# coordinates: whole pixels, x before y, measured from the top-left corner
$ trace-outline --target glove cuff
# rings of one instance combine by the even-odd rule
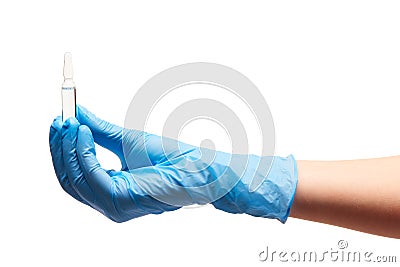
[[[292,206],[296,190],[298,178],[297,165],[293,155],[286,157],[268,156],[270,157],[259,157],[253,156],[250,160],[248,167],[248,171],[232,189],[225,196],[212,203],[216,208],[232,213],[246,213],[253,216],[278,219],[280,222],[285,223],[290,213],[291,206]],[[260,183],[254,191],[250,189],[254,178],[260,179]],[[269,170],[265,169],[270,166]],[[260,168],[256,168],[260,164]]]

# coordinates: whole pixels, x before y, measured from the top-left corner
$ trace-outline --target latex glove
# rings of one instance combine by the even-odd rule
[[[50,128],[50,149],[54,168],[59,182],[64,190],[73,197],[79,201],[97,210],[112,220],[117,222],[121,222],[145,215],[150,214],[159,214],[165,211],[177,210],[179,207],[168,205],[156,200],[147,194],[130,178],[132,174],[122,171],[106,170],[102,169],[96,158],[95,146],[92,134],[88,127],[79,123],[75,118],[70,118],[63,124],[61,117],[57,117],[53,122]]]
[[[96,142],[118,155],[121,160],[122,168],[125,174],[127,189],[131,186],[141,188],[141,192],[170,206],[177,207],[193,204],[204,204],[212,202],[216,208],[233,213],[247,213],[252,215],[278,219],[283,223],[287,219],[294,196],[297,182],[296,164],[292,156],[287,158],[275,157],[259,157],[252,155],[231,155],[227,153],[213,151],[192,146],[169,139],[134,130],[125,131],[120,127],[113,125],[98,118],[82,107],[78,107],[77,119],[83,124],[88,126],[92,132]],[[265,178],[255,192],[250,190],[250,185],[254,177]],[[257,169],[258,164],[268,166],[273,161],[271,168]],[[124,201],[124,210],[129,210],[130,205],[129,201]],[[243,158],[246,159],[247,168],[242,172]],[[207,159],[207,155],[211,155],[212,160]],[[122,216],[129,219],[129,214]]]

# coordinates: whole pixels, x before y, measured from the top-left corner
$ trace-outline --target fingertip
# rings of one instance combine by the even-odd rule
[[[75,119],[77,118],[69,118],[62,124],[61,134],[63,142],[63,147],[68,147],[68,149],[73,149],[70,146],[76,142],[77,132],[80,125],[80,123]]]
[[[89,111],[83,106],[78,104],[76,106],[77,117],[79,118],[80,115],[83,115]]]
[[[94,148],[95,147],[94,143],[94,139],[91,131],[90,128],[85,125],[81,125],[78,130],[78,134],[77,147],[78,151],[80,151],[84,153],[88,151],[95,155],[96,154]]]
[[[88,112],[88,109],[82,105],[80,104],[76,104],[78,110],[80,110],[84,112]]]
[[[90,132],[91,134],[91,132],[90,128],[86,125],[80,125],[79,128],[80,131],[85,132]]]
[[[84,107],[80,105],[77,105],[77,115],[76,117],[79,122],[83,124],[88,124],[96,118],[94,114],[89,111],[89,110]]]
[[[62,122],[62,117],[61,116],[57,116],[53,121],[53,123],[58,122]]]
[[[89,127],[85,125],[80,125],[78,131],[78,137],[81,136],[85,138],[89,138],[88,137],[92,140],[93,140],[93,136],[91,131]]]
[[[53,129],[57,131],[60,131],[62,127],[63,124],[61,116],[57,116],[53,121],[50,128],[51,128],[51,130]]]
[[[80,124],[76,118],[72,117],[71,117],[66,120],[65,121],[62,126],[62,128],[68,129],[69,128],[74,127],[78,128]]]

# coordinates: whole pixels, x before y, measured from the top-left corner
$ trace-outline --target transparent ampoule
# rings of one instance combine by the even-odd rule
[[[64,77],[64,81],[62,85],[62,120],[64,121],[68,118],[76,116],[76,91],[75,84],[73,79],[72,57],[71,53],[65,53],[64,58],[64,67],[63,71]]]

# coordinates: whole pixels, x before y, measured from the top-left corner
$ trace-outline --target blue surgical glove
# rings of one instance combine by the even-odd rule
[[[193,146],[136,130],[125,130],[100,119],[79,105],[76,119],[69,119],[62,127],[59,118],[54,121],[50,133],[50,144],[55,170],[62,186],[67,192],[78,200],[98,210],[114,221],[124,221],[147,214],[173,210],[186,205],[211,203],[217,208],[232,213],[246,213],[251,215],[277,219],[284,223],[287,219],[294,196],[297,182],[297,173],[295,159],[291,156],[286,158],[276,157],[258,157],[254,155],[234,155]],[[93,141],[110,150],[120,158],[122,166],[121,171],[106,171],[101,168],[95,157],[94,145]],[[255,177],[259,184],[255,188],[251,189]]]
[[[88,127],[79,123],[75,118],[70,118],[63,123],[61,117],[57,117],[53,122],[50,128],[50,150],[56,175],[63,189],[69,194],[77,200],[97,210],[115,222],[121,222],[149,214],[159,214],[165,211],[170,211],[178,209],[179,207],[166,204],[158,201],[144,192],[131,178],[131,173],[123,171],[104,170],[100,165],[96,158],[95,146],[92,133]]]

